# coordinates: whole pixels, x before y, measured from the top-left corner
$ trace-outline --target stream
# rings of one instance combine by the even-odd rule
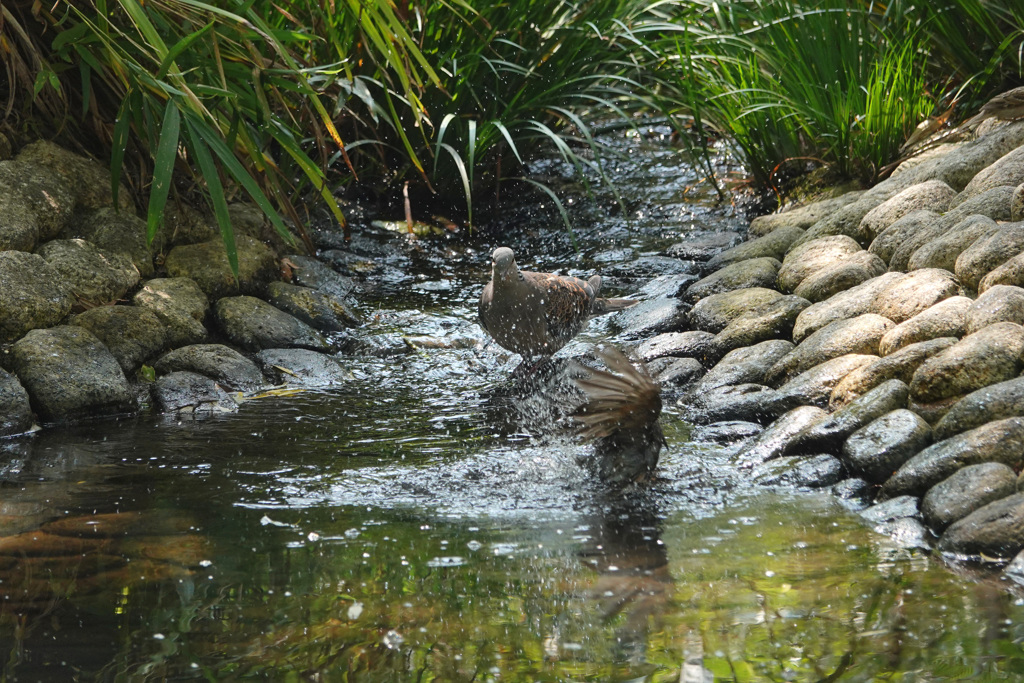
[[[827,493],[757,487],[730,462],[735,447],[696,442],[670,401],[661,419],[667,439],[654,485],[625,496],[610,496],[579,463],[591,450],[565,430],[511,422],[486,394],[513,371],[520,359],[489,343],[475,321],[477,298],[489,275],[493,228],[472,239],[405,242],[394,234],[358,233],[353,245],[379,264],[360,300],[367,323],[361,332],[382,350],[381,357],[341,357],[352,376],[334,390],[277,392],[244,401],[237,413],[199,417],[155,415],[80,423],[0,442],[0,681],[266,680],[271,681],[910,681],[1017,680],[1024,675],[1024,592],[982,572],[950,569],[939,557],[897,545]],[[636,277],[669,243],[745,225],[737,209],[722,207],[667,140],[669,131],[655,127],[608,137],[620,153],[607,167],[623,198],[622,206],[605,190],[573,195],[574,236],[569,234],[550,207],[529,207],[501,219],[524,269],[604,274],[610,295],[629,294],[643,281]],[[615,335],[601,318],[558,355],[574,356]],[[569,171],[553,160],[534,169],[543,176],[569,183]]]

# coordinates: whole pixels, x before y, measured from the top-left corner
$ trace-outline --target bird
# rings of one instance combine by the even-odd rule
[[[591,317],[627,308],[639,303],[633,299],[599,298],[602,279],[598,274],[588,280],[548,273],[541,273],[519,270],[513,250],[507,247],[498,247],[492,253],[492,278],[484,288],[479,301],[478,312],[480,325],[500,347],[523,356],[524,362],[537,356],[550,357],[575,337]]]
[[[987,119],[992,118],[1000,120],[1012,120],[1024,117],[1024,85],[1007,91],[995,96],[982,106],[978,114],[965,122],[961,127],[966,130],[971,130]]]

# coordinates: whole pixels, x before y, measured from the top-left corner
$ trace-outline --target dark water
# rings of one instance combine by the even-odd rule
[[[416,352],[386,359],[344,358],[352,379],[339,390],[264,396],[244,402],[237,414],[193,420],[153,416],[51,429],[0,444],[0,680],[565,681],[902,681],[1017,680],[1024,674],[1024,601],[997,579],[953,574],[937,557],[897,548],[828,495],[758,490],[730,465],[730,449],[690,442],[688,426],[668,411],[660,480],[647,494],[611,500],[577,463],[590,452],[561,430],[512,423],[481,392],[507,376],[519,359],[485,343],[473,319],[492,244],[484,239],[395,250],[394,269],[365,301],[369,332],[387,346],[418,339]],[[616,258],[638,255],[686,235],[739,223],[727,210],[714,210],[670,149],[632,140],[623,147],[641,151],[615,172],[626,193],[626,212],[605,196],[588,205],[578,229],[582,258],[558,224],[532,226],[517,244],[528,266],[612,270]],[[577,353],[609,332],[597,321],[565,353]]]

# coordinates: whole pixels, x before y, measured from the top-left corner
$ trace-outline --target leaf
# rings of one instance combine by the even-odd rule
[[[174,99],[169,99],[165,107],[160,137],[154,163],[153,181],[150,192],[147,222],[147,244],[151,244],[159,228],[171,185],[179,140],[180,124],[180,112]]]
[[[225,248],[230,268],[237,283],[239,275],[239,270],[237,248],[223,187],[218,170],[204,138],[193,124],[192,120],[189,115],[186,119],[186,125],[190,134],[191,148],[206,184]]]

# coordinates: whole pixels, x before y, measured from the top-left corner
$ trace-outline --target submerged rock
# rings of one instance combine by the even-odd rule
[[[766,381],[769,385],[778,385],[807,370],[826,361],[849,354],[877,354],[878,344],[883,335],[894,326],[892,321],[879,315],[865,314],[855,318],[833,322],[818,330],[802,341],[796,349],[776,363],[767,374]]]
[[[916,518],[920,516],[919,506],[920,502],[919,497],[906,495],[898,497],[870,506],[859,513],[864,519],[873,524],[879,524],[907,518]]]
[[[71,309],[73,302],[71,291],[58,271],[52,267],[40,256],[17,251],[2,251],[0,255],[0,281],[5,284],[0,289],[0,341],[13,341],[33,329],[51,327],[61,321]]]
[[[181,371],[185,371],[203,375],[212,379],[225,388],[236,391],[253,391],[262,387],[264,383],[263,375],[255,363],[233,349],[220,344],[197,344],[183,347],[166,353],[154,363],[154,370],[160,375]]]
[[[764,486],[791,486],[803,488],[820,488],[834,485],[843,478],[843,467],[841,462],[832,455],[822,454],[810,456],[787,456],[768,461],[756,467],[753,472],[754,482]]]
[[[930,528],[940,533],[951,524],[989,503],[1016,493],[1016,475],[1010,467],[1001,463],[983,463],[962,468],[946,479],[932,487],[922,499],[922,513]]]
[[[337,359],[322,353],[305,349],[268,349],[257,354],[256,359],[267,375],[271,377],[276,384],[284,384],[309,388],[335,386],[350,382],[353,378],[352,374],[343,368]]]
[[[911,393],[915,401],[921,403],[930,403],[964,395],[977,389],[1015,377],[1022,368],[1021,355],[1024,350],[1024,327],[1013,323],[1005,322],[988,326],[925,360],[916,370],[910,383]]]
[[[879,344],[879,355],[888,356],[907,346],[940,338],[958,338],[965,335],[966,314],[973,301],[966,297],[956,296],[941,301],[891,329],[884,335]]]
[[[974,556],[983,555],[988,557],[1011,558],[1024,548],[1024,494],[1018,493],[987,504],[949,526],[937,544],[938,549],[945,552]]]
[[[852,472],[873,483],[879,484],[884,482],[909,459],[931,443],[932,429],[921,417],[909,410],[897,409],[880,417],[852,433],[842,446],[842,458]]]
[[[307,324],[259,299],[247,296],[220,298],[215,307],[215,314],[225,334],[232,342],[245,349],[252,351],[274,348],[295,347],[326,351],[329,347],[327,341]]]
[[[217,413],[237,411],[237,403],[214,380],[199,374],[183,371],[175,371],[156,380],[151,386],[151,393],[154,403],[161,412]]]
[[[836,410],[885,381],[896,379],[909,384],[916,369],[928,358],[957,343],[958,339],[950,337],[930,340],[907,346],[892,354],[879,359],[850,373],[838,384],[831,395],[829,404],[831,409]]]

